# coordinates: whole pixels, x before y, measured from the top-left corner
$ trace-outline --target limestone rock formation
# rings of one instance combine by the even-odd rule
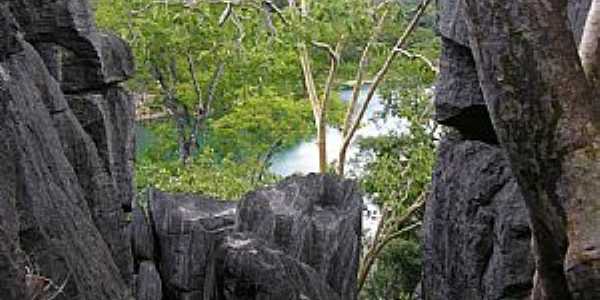
[[[258,238],[254,238],[242,233],[228,237],[219,249],[219,256],[216,257],[217,283],[213,292],[206,295],[205,299],[226,300],[252,299],[263,300],[300,300],[304,299],[325,300],[334,300],[343,299],[337,291],[327,284],[323,277],[313,268],[288,255],[283,251],[268,247],[268,242]]]
[[[361,230],[361,195],[352,181],[343,181],[331,176],[322,176],[312,175],[307,177],[293,177],[285,180],[273,188],[259,190],[249,194],[240,202],[236,232],[250,232],[280,249],[293,258],[314,268],[343,299],[354,299],[356,295],[356,275],[358,271]]]
[[[439,13],[438,24],[442,42],[442,55],[440,61],[440,74],[436,91],[436,121],[452,128],[440,145],[436,167],[433,176],[433,191],[426,208],[424,230],[424,275],[420,293],[421,299],[436,300],[526,299],[532,294],[534,265],[530,243],[531,239],[530,221],[523,196],[510,169],[505,152],[498,145],[498,139],[485,104],[470,42],[471,38],[465,22],[464,2],[456,0],[440,0],[438,4]],[[579,41],[590,0],[570,0],[568,12],[574,39]]]
[[[38,1],[16,0],[0,3],[0,135],[2,139],[0,193],[3,201],[0,207],[0,292],[3,300],[23,299],[32,286],[25,278],[26,272],[48,278],[59,284],[66,280],[66,289],[55,299],[130,299],[133,264],[129,240],[126,234],[125,213],[133,199],[132,188],[123,189],[117,184],[124,178],[128,187],[132,181],[131,162],[133,147],[133,118],[130,98],[118,84],[132,75],[132,57],[126,44],[115,36],[99,32],[95,27],[88,1]],[[103,99],[96,102],[86,99],[85,108],[74,113],[71,98],[83,99],[82,94],[101,94]],[[101,121],[93,119],[95,109],[101,109]],[[100,124],[104,130],[94,130],[88,124]],[[77,85],[69,82],[77,77]],[[126,107],[124,113],[119,106]]]
[[[144,217],[142,213],[135,212],[132,228],[136,261],[150,261],[149,256],[153,256],[162,280],[162,288],[166,298],[175,300],[196,299],[220,299],[224,300],[263,299],[356,299],[356,285],[361,233],[361,195],[354,183],[331,176],[311,175],[304,177],[291,177],[275,186],[250,193],[237,203],[198,196],[174,195],[153,191],[148,192],[149,222]],[[151,239],[156,241],[158,255],[152,255],[141,249],[139,245],[149,245]],[[148,237],[146,227],[148,223],[154,236]],[[138,291],[148,288],[137,286]]]
[[[234,227],[236,206],[235,202],[222,201],[206,197],[183,195],[172,195],[150,190],[148,201],[150,208],[151,223],[160,255],[157,262],[163,282],[164,291],[168,299],[192,299],[194,295],[202,295],[209,265],[216,249],[223,239]]]
[[[476,141],[465,140],[456,136],[450,136],[440,144],[437,165],[433,175],[434,184],[431,198],[427,205],[425,218],[424,265],[424,291],[430,299],[526,299],[529,294],[532,283],[534,267],[530,251],[531,236],[525,204],[502,151],[498,146]]]
[[[215,299],[356,299],[356,285],[361,233],[361,195],[354,183],[331,176],[315,175],[289,178],[275,187],[265,188],[249,194],[238,203],[200,196],[174,195],[153,191],[147,192],[147,207],[133,207],[134,107],[131,98],[121,84],[133,73],[133,60],[126,43],[114,35],[97,31],[89,2],[85,0],[13,0],[0,2],[0,163],[0,299],[5,300],[29,299],[38,292],[54,291],[56,287],[47,287],[49,280],[66,286],[54,299],[108,300]]]

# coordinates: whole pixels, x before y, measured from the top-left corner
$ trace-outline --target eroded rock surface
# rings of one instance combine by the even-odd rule
[[[439,147],[436,167],[433,175],[432,194],[426,208],[424,230],[424,274],[420,295],[421,299],[434,300],[523,299],[528,299],[532,292],[534,267],[531,242],[530,220],[522,193],[518,187],[504,150],[498,146],[498,139],[485,103],[470,41],[471,37],[465,22],[465,2],[457,0],[443,0],[437,2],[439,11],[438,26],[442,41],[442,55],[440,59],[440,72],[435,97],[436,121],[451,128]],[[568,15],[574,39],[579,41],[590,0],[570,0],[568,8]],[[495,43],[503,43],[502,32],[486,32],[498,38]],[[484,53],[485,57],[501,57],[499,53]],[[519,12],[514,11],[516,21],[520,17]],[[511,111],[502,111],[509,119]]]
[[[531,289],[534,267],[530,251],[531,233],[529,229],[527,211],[515,179],[512,175],[503,151],[497,146],[477,141],[464,140],[455,136],[444,140],[439,148],[437,165],[433,176],[434,184],[431,198],[427,205],[425,218],[424,265],[424,293],[431,299],[526,299]]]
[[[220,248],[216,258],[217,280],[214,293],[208,293],[204,299],[227,300],[252,299],[269,300],[299,300],[303,299],[326,300],[332,300],[343,299],[338,292],[330,286],[322,275],[308,265],[303,263],[277,248],[270,248],[268,242],[258,238],[252,237],[248,234],[236,234],[227,238]]]
[[[155,236],[138,241],[134,235],[134,249],[136,253],[136,261],[148,260],[149,254],[139,248],[153,238],[160,254],[154,256],[162,281],[163,291],[168,299],[180,300],[193,299],[299,299],[356,299],[356,287],[361,231],[361,195],[355,183],[330,176],[310,175],[305,177],[290,177],[274,187],[260,189],[247,195],[237,203],[198,196],[168,194],[154,191],[148,193],[150,223]],[[132,232],[147,232],[144,215],[136,211],[132,228]]]
[[[96,30],[88,1],[38,1],[16,0],[0,3],[0,135],[3,141],[0,147],[1,167],[0,194],[3,202],[0,206],[0,294],[3,300],[25,299],[33,286],[25,280],[25,271],[30,271],[50,279],[59,284],[66,280],[65,290],[55,299],[130,299],[133,264],[129,240],[126,234],[125,209],[132,201],[133,192],[119,193],[117,183],[123,178],[131,185],[131,165],[118,164],[122,167],[117,173],[111,169],[111,161],[130,161],[130,153],[118,147],[133,148],[131,136],[133,116],[109,107],[115,103],[129,107],[130,102],[117,84],[131,76],[132,60],[127,45],[115,36],[100,33]],[[85,130],[83,124],[92,120],[76,116],[67,100],[67,93],[77,96],[76,88],[68,88],[60,74],[64,75],[79,67],[97,77],[89,78],[79,75],[81,90],[93,87],[105,98],[105,113],[104,124],[107,130],[91,132]],[[47,51],[67,47],[71,53],[70,59],[61,51]],[[110,131],[119,132],[128,137],[114,137]],[[97,47],[89,46],[94,37],[98,37]],[[99,142],[104,140],[112,140],[108,147]],[[108,161],[102,156],[108,152]]]

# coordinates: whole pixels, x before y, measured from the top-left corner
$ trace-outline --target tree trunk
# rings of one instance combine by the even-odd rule
[[[589,81],[597,88],[600,78],[600,4],[600,0],[593,0],[590,9],[584,29],[579,51],[583,68]]]
[[[594,143],[597,133],[593,118],[592,91],[586,80],[578,55],[572,32],[567,28],[566,1],[560,0],[498,1],[488,0],[465,0],[465,10],[480,81],[490,115],[501,145],[507,153],[512,168],[524,196],[531,220],[536,268],[534,299],[600,299],[600,285],[598,236],[600,181],[600,151]]]
[[[320,118],[317,121],[317,143],[319,155],[319,171],[323,174],[327,172],[327,163],[326,140],[326,119]]]

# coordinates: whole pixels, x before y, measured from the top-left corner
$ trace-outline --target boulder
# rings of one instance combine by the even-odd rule
[[[247,194],[237,203],[200,196],[164,193],[152,190],[148,192],[150,220],[157,250],[156,260],[160,271],[165,297],[178,300],[197,299],[356,299],[356,277],[358,269],[361,232],[361,193],[353,181],[340,179],[335,176],[314,174],[305,177],[297,176],[291,177],[272,187],[266,187]],[[138,248],[152,239],[144,237],[138,242],[138,236],[146,235],[144,215],[136,209],[132,227],[135,257],[142,260],[151,255]]]

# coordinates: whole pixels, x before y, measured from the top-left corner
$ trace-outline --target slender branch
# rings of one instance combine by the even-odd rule
[[[412,225],[404,226],[409,222],[416,212],[423,208],[426,202],[427,197],[429,193],[429,187],[426,187],[413,204],[408,208],[404,212],[401,216],[394,218],[388,222],[386,222],[391,212],[390,210],[386,209],[378,225],[374,240],[371,244],[367,253],[363,258],[359,269],[358,286],[358,291],[360,291],[363,287],[374,263],[381,252],[391,241],[400,237],[404,234],[411,231],[418,226],[420,226],[420,222],[414,223]]]
[[[187,56],[188,68],[191,76],[194,89],[194,90],[198,104],[198,110],[203,109],[204,105],[203,105],[201,89],[197,78],[194,61],[193,58],[189,52],[188,51]]]
[[[218,22],[219,26],[222,26],[228,20],[232,13],[233,9],[232,5],[231,3],[227,3],[225,8],[220,17]]]
[[[327,49],[330,55],[330,66],[329,70],[328,75],[324,89],[324,93],[321,102],[321,112],[322,122],[324,122],[326,112],[328,108],[328,104],[330,97],[332,88],[335,78],[339,62],[340,53],[342,49],[342,43],[343,37],[337,44],[335,49],[333,49],[328,45]]]
[[[207,115],[209,114],[212,108],[212,103],[214,102],[215,94],[216,89],[220,80],[224,73],[225,66],[225,62],[221,61],[218,65],[213,74],[210,81],[209,82],[209,86],[207,90],[207,95],[206,99],[205,110]]]
[[[317,41],[312,41],[311,44],[316,47],[323,49],[325,49],[329,54],[331,58],[337,62],[339,59],[339,50],[334,50],[334,48],[330,45],[326,43]],[[338,43],[338,47],[340,45],[339,41]]]
[[[412,53],[407,50],[403,49],[398,49],[394,50],[396,51],[410,59],[418,59],[425,63],[429,68],[432,72],[437,73],[435,74],[439,73],[439,68],[435,66],[433,62],[423,55],[419,54]]]
[[[321,114],[320,110],[321,108],[319,103],[315,84],[314,80],[309,51],[304,43],[300,43],[298,46],[299,53],[301,66],[303,71],[303,75],[305,83],[305,87],[313,110],[313,114],[315,119],[316,126],[318,126],[319,119]]]
[[[258,174],[256,177],[255,181],[258,182],[262,181],[264,174],[270,163],[269,163],[272,158],[275,154],[277,150],[282,144],[283,140],[282,138],[278,138],[274,143],[272,143],[267,151],[263,156],[259,165],[260,167]]]
[[[344,139],[339,155],[338,162],[338,175],[343,176],[347,150],[355,134],[358,129],[371,101],[376,93],[377,89],[382,82],[399,52],[394,49],[402,49],[417,26],[418,22],[424,14],[427,8],[432,1],[433,0],[423,0],[418,9],[415,15],[402,35],[398,40],[381,68],[375,77],[373,84],[369,88],[366,98],[357,117],[353,122],[353,124],[347,135]]]
[[[355,85],[352,92],[352,98],[349,105],[346,113],[344,127],[343,126],[342,136],[346,136],[351,126],[354,115],[362,86],[364,76],[364,72],[366,68],[368,60],[368,55],[371,47],[375,42],[383,30],[384,22],[387,16],[389,11],[385,10],[379,20],[377,25],[374,30],[369,40],[363,49],[356,74]]]
[[[378,257],[382,250],[392,241],[398,238],[420,226],[421,226],[421,222],[417,222],[398,231],[391,235],[387,236],[378,244],[373,248],[368,253],[363,261],[359,270],[359,275],[357,284],[357,288],[360,293],[365,284],[371,269]]]

